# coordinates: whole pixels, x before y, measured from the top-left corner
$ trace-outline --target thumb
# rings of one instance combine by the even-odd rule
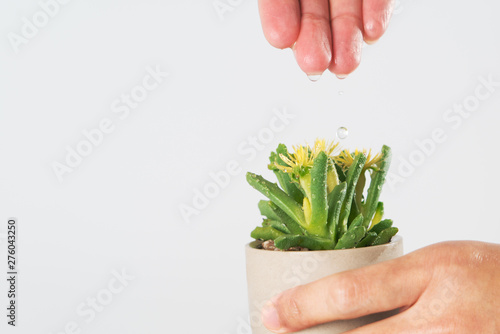
[[[332,275],[308,284],[296,287],[279,294],[266,304],[262,312],[262,319],[265,326],[270,330],[277,333],[290,333],[324,323],[337,320],[355,318],[374,313],[392,310],[401,307],[411,305],[416,302],[425,289],[432,275],[427,266],[429,260],[426,256],[422,256],[417,252],[392,260],[371,266]]]

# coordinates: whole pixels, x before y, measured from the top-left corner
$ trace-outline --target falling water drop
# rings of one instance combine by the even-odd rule
[[[321,74],[316,74],[318,75],[308,75],[309,80],[313,82],[314,82],[318,81],[321,77]]]
[[[348,136],[348,129],[345,127],[340,127],[337,131],[337,137],[340,139],[346,139]]]

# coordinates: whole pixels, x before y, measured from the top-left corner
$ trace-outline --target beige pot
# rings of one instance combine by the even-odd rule
[[[272,333],[263,326],[261,321],[260,312],[264,304],[276,294],[299,285],[305,284],[335,273],[358,268],[395,258],[403,255],[403,245],[401,236],[395,236],[389,244],[356,249],[317,251],[306,251],[302,252],[294,251],[286,252],[257,249],[258,242],[255,241],[246,245],[246,257],[250,320],[253,334],[268,334]],[[332,334],[341,333],[393,315],[395,311],[376,314],[360,318],[333,322],[298,332],[302,334]]]

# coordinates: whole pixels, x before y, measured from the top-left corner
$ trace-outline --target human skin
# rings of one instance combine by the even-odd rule
[[[271,45],[280,49],[293,48],[298,65],[307,75],[316,75],[321,74],[327,69],[334,73],[340,78],[344,78],[358,67],[360,62],[363,39],[368,43],[373,43],[381,37],[387,28],[394,6],[394,0],[259,0],[259,8],[264,35]]]
[[[395,333],[402,334],[435,334],[439,333],[468,334],[472,333],[491,334],[500,333],[500,245],[469,241],[455,241],[431,245],[399,258],[374,265],[329,276],[320,280],[288,290],[274,297],[262,310],[263,323],[274,333],[290,333],[319,324],[336,320],[354,318],[374,313],[400,308],[400,313],[387,319],[347,332],[351,334]]]

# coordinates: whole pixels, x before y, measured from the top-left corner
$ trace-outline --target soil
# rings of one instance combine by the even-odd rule
[[[286,250],[282,250],[276,247],[274,243],[274,240],[266,240],[261,243],[258,248],[261,249],[275,251],[309,251],[309,249],[304,247],[290,247],[290,248]]]

